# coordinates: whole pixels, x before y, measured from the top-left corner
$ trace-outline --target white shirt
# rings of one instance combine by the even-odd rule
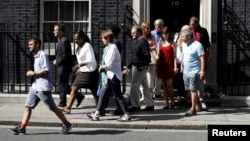
[[[86,42],[85,43],[81,49],[79,53],[76,53],[76,57],[77,57],[78,64],[83,63],[86,65],[80,67],[79,71],[84,72],[91,72],[95,70],[96,70],[97,66],[95,55],[92,47],[90,43]]]
[[[121,81],[122,81],[122,77],[121,64],[121,57],[119,51],[116,46],[115,44],[111,43],[109,45],[104,48],[107,49],[108,49],[104,59],[105,64],[107,67],[107,75],[109,79],[112,79],[115,74],[117,78]]]

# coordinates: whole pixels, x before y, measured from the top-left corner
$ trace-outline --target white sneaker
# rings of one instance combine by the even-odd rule
[[[127,122],[131,121],[131,117],[129,116],[121,115],[123,116],[119,116],[121,117],[117,119],[117,121],[122,122]]]
[[[96,115],[93,111],[92,113],[88,113],[86,114],[88,118],[89,117],[92,121],[99,121],[99,115]]]
[[[201,110],[203,111],[207,111],[207,107],[205,103],[206,102],[201,102]]]
[[[141,103],[145,101],[144,97],[143,99],[142,97],[140,100]]]

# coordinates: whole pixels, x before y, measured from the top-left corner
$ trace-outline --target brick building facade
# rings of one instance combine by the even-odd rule
[[[69,4],[63,3],[70,1],[58,0],[0,0],[0,50],[1,54],[0,61],[2,68],[0,72],[1,91],[6,90],[15,89],[16,86],[20,88],[30,82],[24,75],[27,69],[29,69],[31,64],[27,48],[27,40],[32,36],[40,36],[47,43],[43,45],[49,55],[53,55],[53,52],[50,52],[51,48],[47,48],[48,44],[53,49],[57,41],[53,36],[51,26],[44,26],[50,22],[44,20],[47,15],[49,20],[58,15],[62,12],[67,19],[60,18],[55,22],[63,22],[69,25],[76,25],[72,29],[67,31],[67,35],[72,39],[73,33],[85,24],[84,30],[91,36],[92,45],[100,56],[102,51],[99,47],[103,45],[100,41],[100,33],[104,28],[111,23],[119,25],[123,32],[119,36],[126,48],[125,55],[129,56],[130,52],[129,48],[131,44],[131,40],[128,35],[130,27],[134,24],[139,24],[144,21],[150,21],[153,29],[152,21],[157,18],[163,18],[166,22],[166,26],[171,26],[171,22],[177,17],[182,20],[182,24],[187,23],[191,13],[192,14],[199,17],[201,25],[207,28],[211,39],[213,50],[213,59],[210,63],[211,68],[208,69],[207,79],[209,84],[218,92],[222,91],[231,95],[249,95],[248,91],[250,82],[250,67],[248,59],[250,55],[249,46],[250,39],[249,35],[250,27],[250,1],[244,0],[240,1],[228,0],[190,0],[187,4],[187,0],[167,0],[168,5],[161,4],[161,1],[145,0],[90,0],[85,6],[89,4],[89,7],[83,7],[82,11],[90,13],[89,17],[85,15],[87,19],[82,20],[83,24],[77,27],[78,21],[70,23],[67,18],[71,18],[68,11],[79,7],[78,3],[87,1],[76,0]],[[52,9],[44,9],[46,6],[51,7],[56,6],[57,3],[62,3],[64,7],[58,6],[58,13],[47,13]],[[177,14],[184,10],[185,14]],[[52,3],[45,5],[44,1]],[[59,10],[64,8],[67,10],[61,11]],[[53,75],[55,81],[57,75]],[[53,67],[53,74],[55,74],[55,70]],[[129,61],[128,56],[125,61]]]

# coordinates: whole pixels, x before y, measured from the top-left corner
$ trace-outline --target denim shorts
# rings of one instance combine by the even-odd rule
[[[56,107],[56,105],[52,96],[51,91],[38,91],[31,88],[27,96],[27,98],[25,104],[26,107],[29,107],[34,109],[40,101],[40,100],[44,102],[46,106],[50,109],[52,109]]]
[[[201,80],[198,73],[183,73],[183,78],[184,82],[185,90],[199,90],[200,84],[201,84]]]

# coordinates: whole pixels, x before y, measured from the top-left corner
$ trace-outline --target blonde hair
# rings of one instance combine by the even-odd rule
[[[163,27],[164,23],[163,19],[156,19],[154,23],[155,26],[160,24],[161,25],[162,25]]]
[[[145,30],[143,29],[150,28],[150,23],[146,22],[143,22],[141,25],[142,33],[143,37],[147,39],[151,39],[152,36],[151,33],[150,31],[149,34],[147,34],[143,31]]]

